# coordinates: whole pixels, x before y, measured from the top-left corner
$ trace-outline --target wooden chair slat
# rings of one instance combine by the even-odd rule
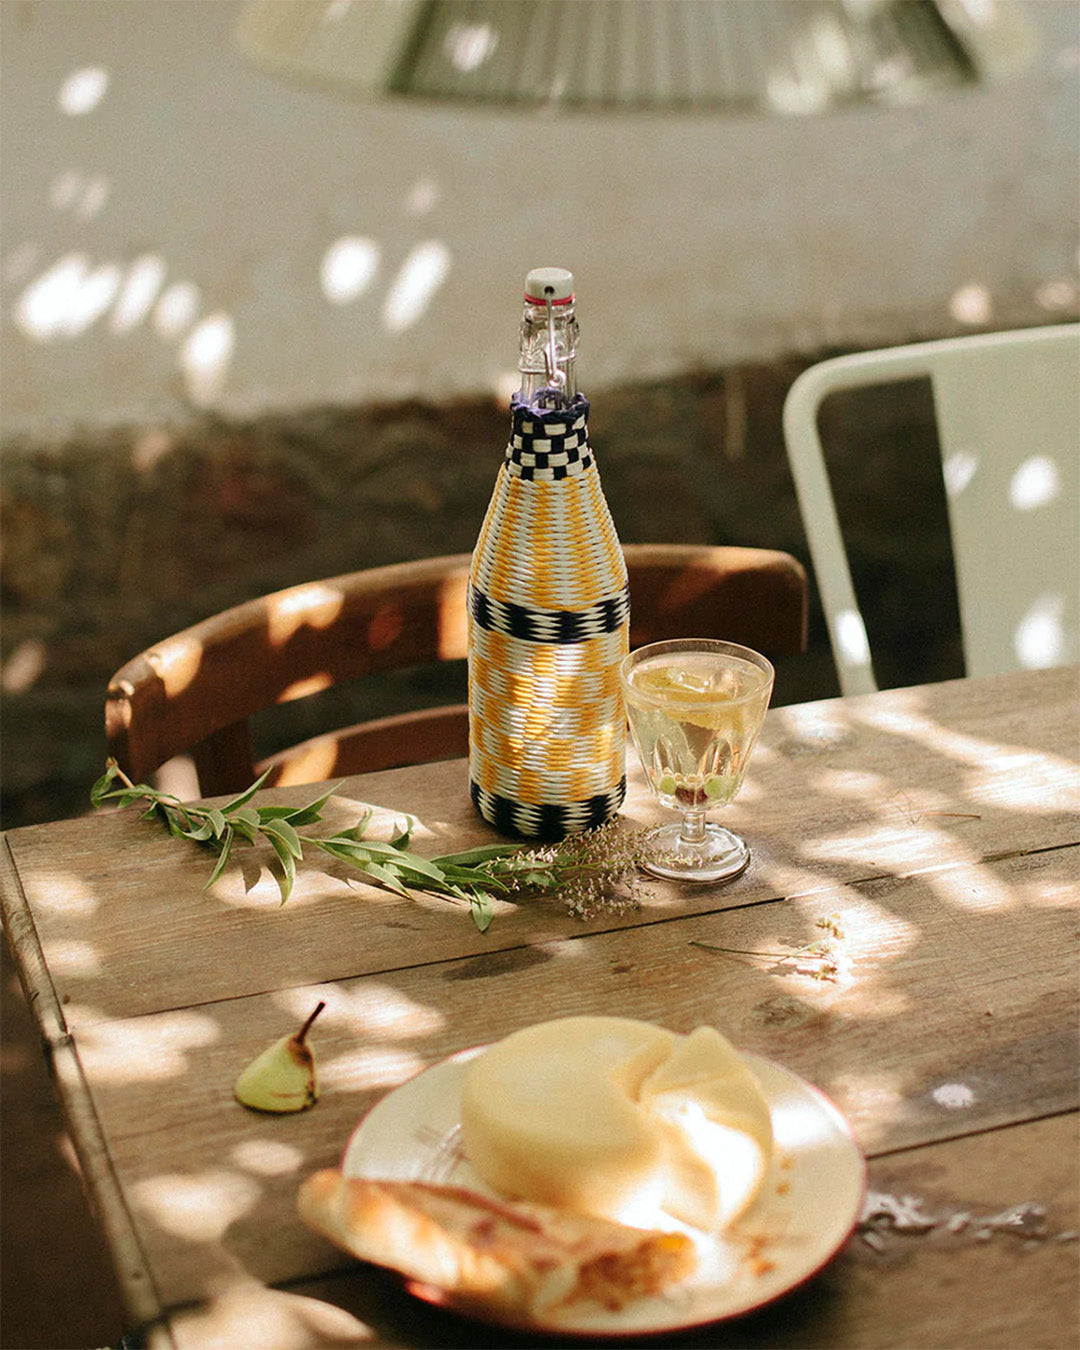
[[[356,572],[296,586],[240,604],[166,639],[127,662],[110,681],[106,699],[106,731],[110,752],[131,777],[143,781],[175,755],[191,752],[204,796],[241,790],[255,776],[248,719],[257,712],[365,676],[466,658],[467,650],[466,600],[470,555],[457,554]],[[806,649],[807,586],[804,568],[790,555],[773,550],[685,545],[637,544],[624,546],[631,589],[631,646],[677,636],[721,636],[778,656]],[[276,781],[294,783],[456,757],[467,752],[464,710],[438,708],[378,719],[319,737],[268,758]]]
[[[256,773],[254,767],[250,726],[246,719],[212,733],[191,748],[192,757],[197,773],[201,791],[208,796],[239,792],[254,780]]]
[[[315,737],[265,759],[255,766],[255,773],[260,774],[269,767],[272,771],[266,785],[284,786],[466,756],[468,752],[468,708],[466,703],[405,713],[378,719],[349,728]]]

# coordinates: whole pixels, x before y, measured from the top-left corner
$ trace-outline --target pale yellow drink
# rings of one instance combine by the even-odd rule
[[[703,652],[682,652],[651,657],[631,669],[625,693],[629,721],[643,767],[661,804],[675,809],[706,808],[724,805],[736,794],[768,704],[772,681],[768,674],[741,657]]]
[[[719,640],[691,638],[654,643],[628,654],[620,668],[622,689],[632,735],[651,788],[663,806],[681,812],[681,822],[652,829],[647,836],[648,853],[642,865],[652,873],[679,881],[728,881],[749,865],[749,848],[737,834],[705,818],[709,812],[728,803],[738,792],[771,696],[774,672],[767,659],[747,647]]]

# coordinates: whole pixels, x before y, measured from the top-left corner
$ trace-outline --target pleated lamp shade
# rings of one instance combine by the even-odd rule
[[[950,89],[1011,76],[1030,60],[1035,44],[1033,32],[1015,0],[249,0],[240,13],[236,42],[253,64],[283,77],[362,97],[404,96],[459,104],[577,109],[706,110],[804,115],[859,102],[911,103]]]

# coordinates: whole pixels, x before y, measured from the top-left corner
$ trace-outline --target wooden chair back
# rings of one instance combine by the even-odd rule
[[[426,709],[373,720],[315,737],[255,763],[249,719],[262,710],[365,676],[467,657],[466,594],[470,555],[460,554],[376,568],[300,585],[243,603],[156,644],[124,665],[109,683],[106,705],[106,732],[110,752],[133,781],[144,781],[174,755],[191,754],[203,796],[239,792],[267,767],[273,768],[269,783],[292,784],[462,756],[469,749],[466,705]],[[682,545],[625,545],[631,595],[631,647],[676,636],[714,636],[736,641],[773,655],[798,654],[806,644],[807,584],[802,564],[786,553],[760,549]]]

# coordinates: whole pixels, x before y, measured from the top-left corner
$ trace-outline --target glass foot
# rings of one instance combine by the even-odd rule
[[[710,823],[704,826],[704,838],[698,842],[688,843],[682,837],[682,824],[677,822],[651,831],[647,837],[648,856],[641,866],[650,873],[668,879],[697,882],[714,882],[731,880],[744,872],[750,860],[750,850],[740,837],[722,826]]]

